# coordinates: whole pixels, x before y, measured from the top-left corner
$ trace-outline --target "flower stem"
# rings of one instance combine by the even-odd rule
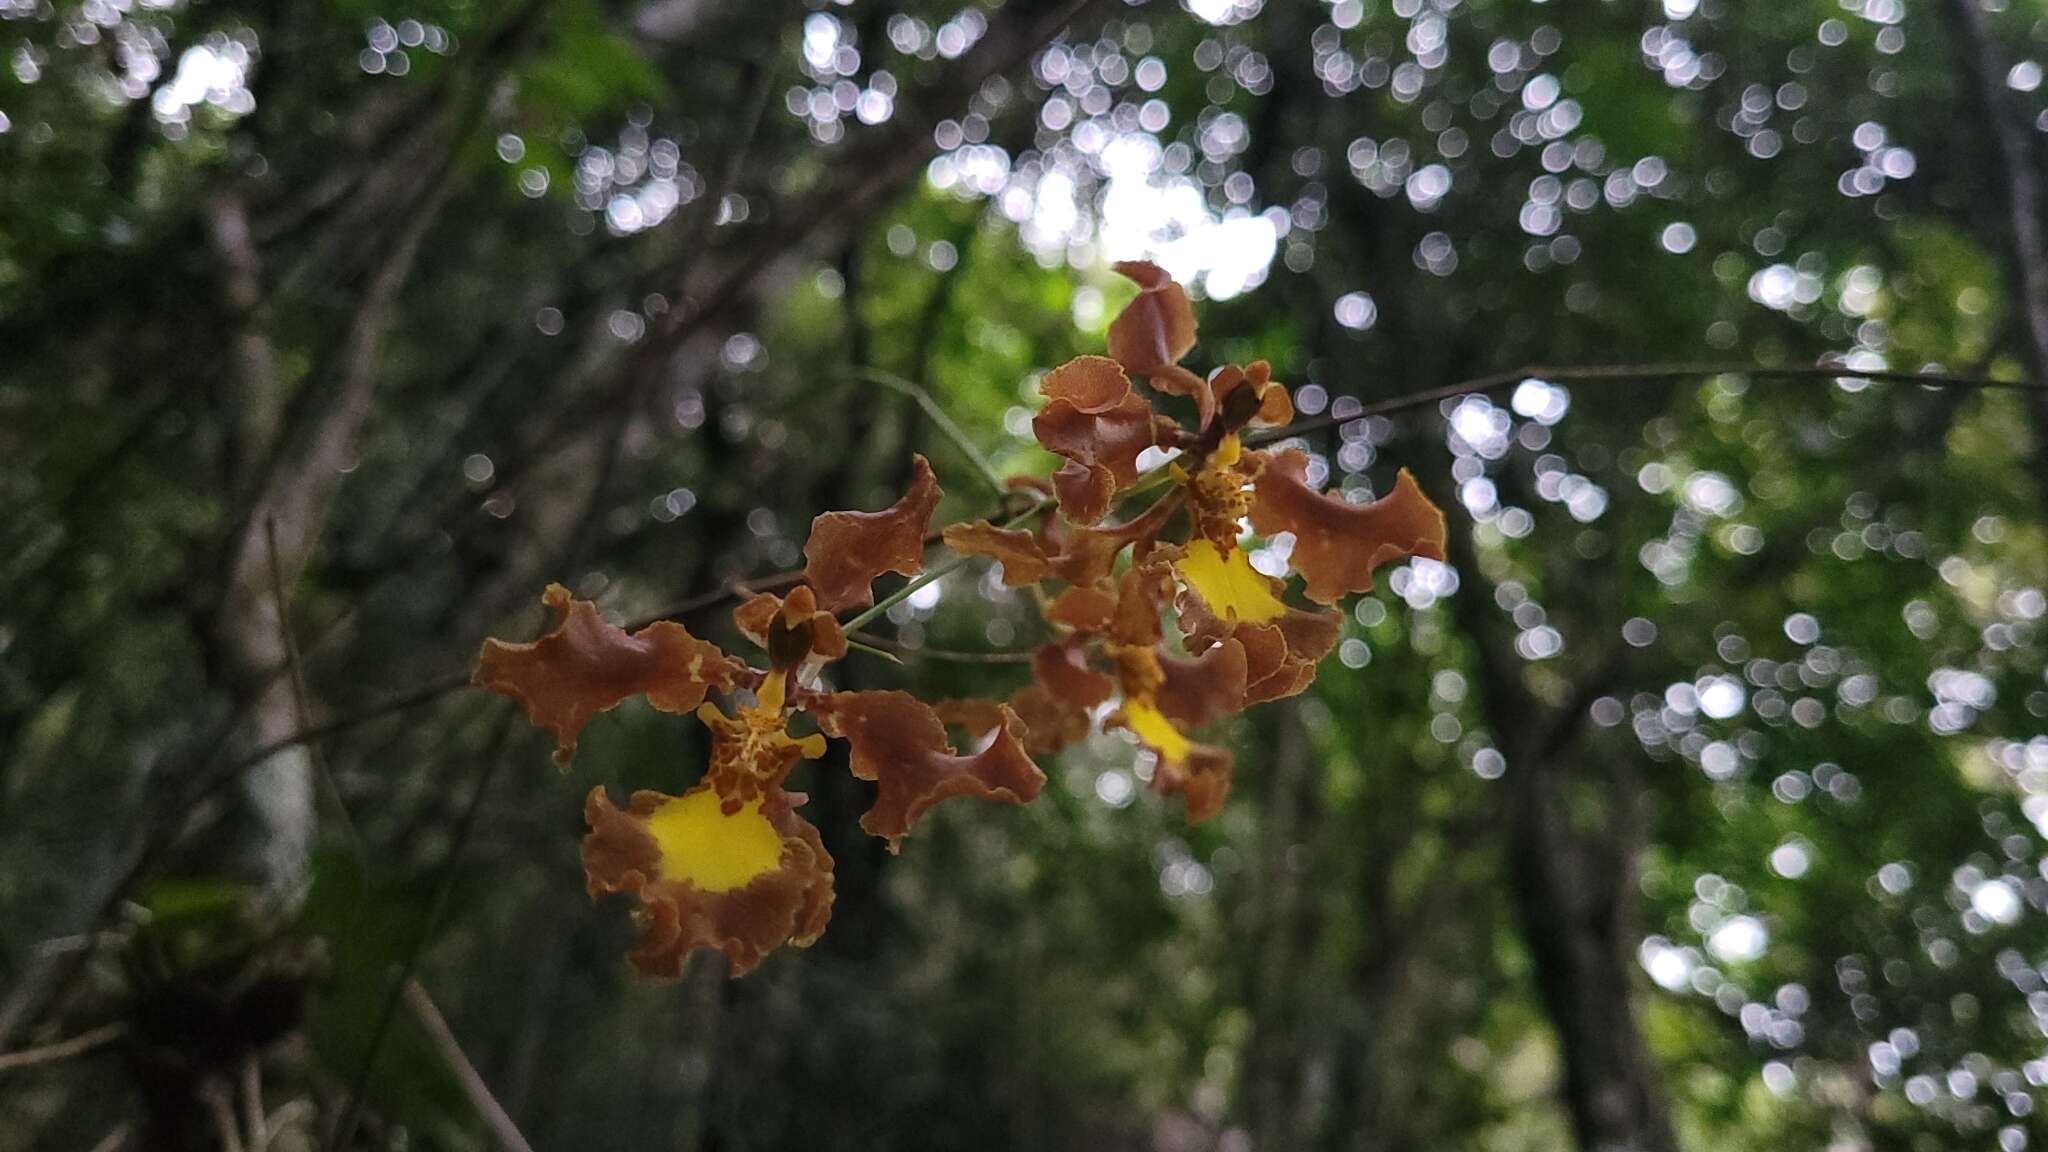
[[[925,572],[858,615],[843,623],[843,628],[849,632],[857,631],[920,589],[941,579],[965,565],[970,558],[964,555],[955,557]],[[1019,526],[1052,506],[1052,500],[1040,500],[1004,521],[999,527],[1008,529]]]
[[[909,380],[886,371],[872,368],[856,368],[851,373],[853,378],[883,387],[913,399],[939,429],[973,464],[985,484],[1000,497],[1006,490],[1003,479],[961,427],[953,421],[926,389]]]

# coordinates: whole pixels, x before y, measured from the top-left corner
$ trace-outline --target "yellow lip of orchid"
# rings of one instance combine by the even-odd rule
[[[664,879],[684,882],[711,894],[737,890],[780,867],[783,839],[763,813],[761,801],[757,799],[728,814],[722,809],[722,797],[707,788],[667,801],[648,817],[647,827],[660,851],[660,870]]]
[[[1209,457],[1208,467],[1218,469],[1231,468],[1241,459],[1242,446],[1239,437],[1235,432],[1224,436]]]
[[[1273,592],[1270,580],[1251,566],[1248,557],[1241,548],[1222,549],[1206,538],[1189,541],[1182,557],[1175,561],[1175,567],[1182,580],[1194,589],[1212,613],[1222,619],[1252,623],[1265,623],[1282,618],[1287,612],[1286,606]]]
[[[1183,734],[1148,700],[1126,699],[1121,708],[1123,724],[1144,744],[1152,749],[1165,761],[1176,763],[1186,760],[1193,747],[1193,742]]]

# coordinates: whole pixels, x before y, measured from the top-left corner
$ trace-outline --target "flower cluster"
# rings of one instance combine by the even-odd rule
[[[1109,328],[1108,357],[1082,356],[1045,373],[1034,435],[1062,463],[1050,477],[1013,480],[1040,502],[1002,526],[983,519],[947,526],[941,535],[954,553],[1000,560],[1006,586],[1033,589],[1043,604],[1047,638],[1031,655],[1032,678],[1006,701],[967,699],[928,704],[903,691],[829,691],[819,673],[850,648],[838,614],[873,606],[873,581],[885,572],[918,575],[940,486],[922,456],[906,495],[881,512],[830,512],[816,518],[805,551],[804,579],[785,596],[757,595],[735,609],[734,624],[766,657],[757,668],[667,620],[630,633],[602,620],[595,607],[553,584],[542,597],[559,619],[534,643],[485,642],[475,682],[518,702],[535,725],[554,734],[557,763],[567,768],[587,720],[637,695],[661,711],[693,714],[711,731],[711,759],[700,782],[678,795],[640,790],[620,809],[602,785],[588,793],[583,858],[590,895],[633,894],[643,932],[630,960],[643,976],[675,977],[692,949],[719,948],[737,976],[784,943],[805,947],[824,931],[833,900],[833,862],[785,781],[798,761],[822,757],[831,738],[846,740],[848,770],[878,787],[860,826],[895,848],[927,809],[962,794],[1025,804],[1045,782],[1034,760],[1085,737],[1099,714],[1156,755],[1155,786],[1184,799],[1191,822],[1214,816],[1228,796],[1232,756],[1190,733],[1256,703],[1302,692],[1340,635],[1338,599],[1371,588],[1374,569],[1405,556],[1443,557],[1444,518],[1404,470],[1386,498],[1357,504],[1312,488],[1306,454],[1246,448],[1247,429],[1285,426],[1293,408],[1264,361],[1198,375],[1180,364],[1196,343],[1196,322],[1184,291],[1152,264],[1117,265],[1141,290]],[[1311,608],[1287,603],[1286,582],[1254,569],[1241,541],[1249,533],[1294,535],[1291,559]],[[1160,414],[1132,384],[1193,401],[1193,428]],[[948,740],[949,723],[974,738],[965,752]],[[1145,471],[1138,460],[1155,448],[1171,460]]]
[[[1039,443],[1064,460],[1047,485],[1060,513],[1033,531],[1005,531],[983,521],[953,526],[944,533],[950,548],[1001,560],[1006,582],[1063,581],[1045,614],[1056,636],[1033,655],[1034,681],[1009,701],[1026,723],[1030,750],[1047,754],[1087,733],[1092,710],[1117,699],[1108,722],[1129,731],[1158,757],[1153,784],[1166,795],[1184,795],[1192,822],[1214,816],[1228,795],[1230,752],[1194,741],[1189,732],[1250,705],[1303,692],[1340,635],[1341,614],[1329,607],[1349,593],[1371,590],[1375,569],[1408,556],[1443,559],[1445,518],[1404,469],[1387,497],[1358,504],[1310,486],[1308,457],[1300,450],[1258,451],[1244,445],[1247,430],[1281,428],[1293,418],[1292,404],[1265,362],[1220,366],[1205,377],[1181,366],[1196,341],[1197,324],[1184,290],[1151,263],[1117,265],[1141,290],[1108,330],[1108,357],[1082,356],[1047,373],[1040,386],[1047,402],[1032,424]],[[1290,561],[1313,608],[1292,606],[1285,600],[1285,581],[1257,571],[1241,543],[1248,529],[1261,535],[1293,534]],[[1104,524],[1121,499],[1137,502],[1159,485],[1136,467],[1141,455],[1154,448],[1172,454],[1159,495],[1120,524]],[[1193,429],[1159,414],[1131,385],[1135,375],[1155,392],[1193,400]]]
[[[637,895],[642,935],[631,962],[643,976],[675,977],[693,948],[722,949],[732,975],[743,974],[782,943],[806,947],[824,931],[833,901],[833,864],[815,828],[796,813],[807,797],[784,786],[796,763],[824,755],[828,735],[848,740],[851,772],[878,785],[877,799],[860,824],[895,847],[925,811],[942,799],[966,794],[1023,804],[1036,796],[1045,779],[1024,749],[1021,720],[1001,706],[992,732],[969,754],[955,751],[938,712],[907,694],[893,691],[826,691],[815,687],[821,667],[844,656],[849,646],[834,611],[872,604],[872,580],[886,570],[912,576],[922,570],[923,536],[941,492],[926,461],[917,457],[915,481],[903,499],[881,513],[835,512],[817,517],[807,546],[805,580],[785,597],[759,594],[733,612],[737,629],[766,654],[766,669],[750,666],[667,620],[631,633],[603,621],[592,604],[553,584],[542,597],[560,620],[534,643],[484,642],[475,682],[518,701],[535,725],[555,735],[557,764],[567,767],[586,720],[638,695],[663,712],[693,713],[712,734],[711,760],[700,782],[680,795],[639,790],[622,810],[600,785],[587,796],[583,858],[590,895]],[[790,729],[801,715],[817,729],[799,737]],[[706,699],[715,690],[733,700],[729,710]]]

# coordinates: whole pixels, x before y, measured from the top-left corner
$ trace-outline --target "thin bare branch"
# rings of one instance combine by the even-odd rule
[[[910,662],[922,659],[956,663],[1013,665],[1030,663],[1033,654],[1029,652],[992,651],[979,652],[927,647],[911,647],[864,632],[849,633],[849,641],[874,649],[898,663]]]
[[[499,724],[486,752],[474,792],[459,818],[448,854],[425,918],[400,963],[397,978],[381,1005],[365,1056],[352,1079],[342,1113],[327,1145],[329,1152],[351,1146],[361,1103],[407,987],[412,983],[420,961],[444,917],[462,858],[473,838],[483,804],[504,757],[502,748],[511,728],[509,722]]]
[[[126,1026],[123,1022],[114,1022],[64,1040],[41,1046],[0,1055],[0,1073],[61,1061],[91,1052],[112,1042],[125,1034]]]
[[[1007,491],[1004,481],[993,465],[968,436],[950,417],[926,389],[893,373],[873,368],[857,368],[851,374],[854,378],[904,395],[916,402],[942,434],[962,452],[974,466],[981,480],[999,497]]]
[[[1624,382],[1629,383],[1667,383],[1736,374],[1754,379],[1819,382],[1844,379],[1953,388],[2042,392],[2048,387],[2038,382],[1953,373],[1855,369],[1841,366],[1767,366],[1735,362],[1657,362],[1633,364],[1559,366],[1528,365],[1398,396],[1363,406],[1342,416],[1330,415],[1246,436],[1246,444],[1255,446],[1338,426],[1353,420],[1411,410],[1460,396],[1496,391],[1533,378],[1550,383]]]
[[[301,732],[314,729],[302,661],[292,626],[287,584],[277,544],[275,517],[269,517],[265,522],[271,583],[277,618],[280,644],[285,654],[287,672],[292,689],[296,723]],[[367,877],[367,855],[364,843],[317,741],[309,739],[304,741],[315,776],[336,814],[359,867],[359,878]]]
[[[404,989],[405,1003],[443,1060],[456,1075],[471,1103],[499,1145],[507,1152],[532,1152],[531,1147],[469,1059],[430,996],[417,980],[407,980]]]
[[[271,1139],[268,1117],[263,1102],[263,1087],[260,1056],[253,1051],[245,1055],[241,1070],[240,1084],[244,1123],[251,1152],[266,1152]]]

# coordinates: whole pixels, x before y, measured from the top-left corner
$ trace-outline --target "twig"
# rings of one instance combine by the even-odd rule
[[[279,637],[285,653],[287,673],[292,691],[297,726],[302,731],[312,730],[313,726],[302,661],[292,627],[286,582],[278,545],[276,517],[268,516],[265,523],[272,593],[278,620]],[[303,742],[314,773],[336,814],[358,864],[358,881],[367,884],[367,854],[364,842],[316,740],[308,739]],[[252,1141],[260,1147],[265,1141],[252,1136]]]
[[[905,664],[897,652],[876,642],[876,638],[862,634],[860,638],[849,636],[847,642],[850,650],[862,652],[898,666]]]
[[[88,1053],[114,1041],[126,1032],[126,1024],[117,1021],[63,1040],[34,1048],[0,1054],[0,1072],[4,1072],[56,1062]]]
[[[46,959],[91,949],[104,942],[111,941],[118,942],[121,938],[118,933],[102,933],[99,937],[89,934],[75,934],[47,939],[35,945],[32,950],[38,959]]]
[[[531,1147],[469,1059],[428,993],[417,980],[409,979],[404,984],[404,997],[407,1006],[445,1062],[456,1075],[471,1103],[500,1146],[508,1152],[532,1152]]]
[[[267,1113],[264,1107],[260,1056],[253,1051],[245,1056],[241,1072],[241,1089],[244,1118],[248,1141],[253,1152],[267,1152],[270,1139]]]
[[[686,278],[708,237],[721,223],[726,201],[738,187],[764,118],[774,87],[776,69],[773,64],[750,60],[743,66],[752,84],[743,120],[713,184],[707,191],[702,208],[690,218],[682,250],[683,259],[692,263],[683,270]],[[687,279],[676,286],[682,297],[687,298]]]
[[[301,731],[284,736],[259,747],[229,763],[217,779],[233,780],[244,770],[292,746],[331,735],[435,702],[470,684],[469,674],[465,672],[447,675],[428,682],[408,693],[326,721]]]
[[[918,577],[877,602],[871,607],[845,622],[843,626],[848,632],[856,632],[917,591],[943,578],[964,566],[971,557],[961,555],[928,570]],[[1041,500],[1001,523],[1001,528],[1013,528],[1034,517],[1052,506],[1052,500]]]
[[[401,961],[397,978],[382,1004],[363,1061],[353,1077],[342,1113],[327,1145],[329,1152],[348,1147],[353,1140],[361,1101],[372,1075],[384,1042],[389,1036],[405,988],[411,983],[419,963],[445,911],[464,854],[472,838],[485,797],[504,757],[501,753],[503,742],[510,729],[509,724],[501,724],[484,757],[484,764],[474,792],[461,816],[443,870],[422,926]]]
[[[871,368],[856,368],[849,374],[855,379],[883,387],[914,400],[939,429],[973,464],[983,482],[999,497],[1008,492],[1003,480],[991,463],[966,434],[950,417],[925,388],[886,370]]]
[[[224,1152],[244,1152],[245,1146],[231,1100],[232,1092],[219,1081],[209,1079],[200,1094],[208,1106],[218,1132]]]
[[[1256,446],[1349,423],[1354,420],[1408,410],[1464,395],[1495,391],[1532,378],[1546,382],[1670,382],[1724,375],[1743,375],[1758,379],[1824,381],[1845,378],[1938,387],[2032,391],[2048,390],[2048,386],[2029,380],[2006,380],[1981,375],[1858,369],[1836,366],[1767,366],[1735,362],[1661,362],[1636,364],[1565,366],[1529,365],[1394,397],[1368,405],[1341,417],[1327,416],[1245,436],[1247,446]]]
[[[1033,659],[1033,653],[997,651],[978,652],[926,647],[910,647],[864,632],[849,635],[849,643],[857,642],[863,647],[870,648],[900,664],[905,659],[928,659],[947,662],[977,664],[1027,664]]]

